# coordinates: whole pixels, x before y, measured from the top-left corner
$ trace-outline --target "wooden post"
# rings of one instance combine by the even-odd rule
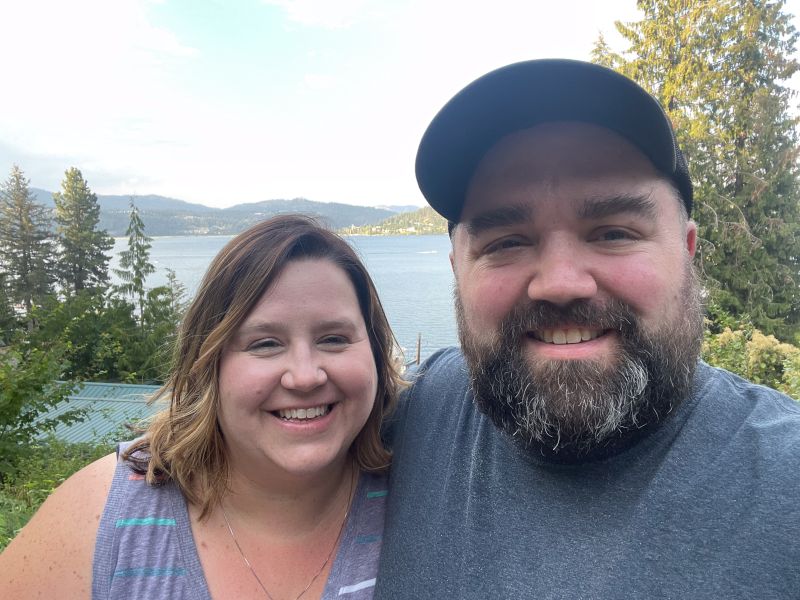
[[[421,361],[421,333],[418,333],[417,345],[416,350],[416,364],[419,365]]]

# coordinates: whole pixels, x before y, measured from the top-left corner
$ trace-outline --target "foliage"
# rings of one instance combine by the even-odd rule
[[[168,269],[168,285],[155,288],[148,291],[143,318],[143,335],[142,344],[146,358],[137,372],[139,382],[163,382],[168,374],[171,363],[179,325],[187,305],[185,287],[176,279],[174,271]]]
[[[144,232],[145,226],[131,197],[130,204],[130,221],[126,234],[128,238],[128,246],[126,250],[120,252],[119,268],[113,271],[124,283],[115,287],[123,294],[130,296],[138,305],[140,322],[143,326],[146,294],[145,283],[147,276],[155,272],[155,268],[149,261],[149,253],[151,238],[147,237]]]
[[[122,380],[129,369],[127,348],[130,339],[137,336],[137,325],[134,319],[132,305],[123,300],[96,290],[83,290],[76,294],[65,298],[61,301],[54,299],[38,313],[39,327],[29,335],[32,346],[39,346],[55,339],[63,346],[66,363],[60,375],[62,379]]]
[[[185,290],[171,272],[169,285],[148,290],[143,307],[141,322],[137,324],[132,303],[114,293],[85,290],[59,301],[54,299],[38,313],[39,327],[27,336],[34,347],[56,339],[63,347],[67,361],[61,375],[61,379],[86,379],[100,381],[117,381],[129,383],[161,383],[167,372],[178,325],[185,308]]]
[[[640,22],[615,24],[630,47],[622,54],[613,52],[602,37],[595,45],[594,61],[610,66],[635,79],[659,99],[671,119],[692,170],[696,189],[695,215],[700,231],[699,266],[709,283],[711,298],[730,314],[746,314],[759,330],[791,341],[800,331],[800,219],[797,120],[790,115],[793,94],[785,83],[800,67],[793,57],[798,36],[785,9],[785,0],[638,0],[637,5],[645,16]]]
[[[13,284],[21,279],[8,266],[21,252],[11,249],[25,237],[23,226],[12,227],[11,214],[32,231],[49,231],[49,224],[35,205],[24,204],[31,199],[22,172],[16,167],[0,198],[0,245],[7,253],[0,252],[0,343],[9,344],[0,348],[0,548],[5,545],[51,491],[70,474],[94,458],[111,450],[106,446],[99,451],[93,446],[69,446],[51,439],[42,443],[42,436],[53,432],[59,423],[70,424],[82,419],[86,412],[61,405],[81,379],[134,382],[159,382],[165,377],[177,328],[185,306],[185,289],[169,271],[169,285],[147,290],[144,279],[155,270],[149,262],[149,241],[135,206],[131,205],[128,252],[122,252],[119,275],[124,284],[110,291],[106,286],[108,257],[104,254],[114,243],[104,232],[97,231],[98,202],[77,169],[67,170],[62,193],[55,196],[57,229],[60,245],[57,270],[65,294],[60,298],[44,288],[24,301],[29,326],[23,328],[13,306],[22,300]]]
[[[782,391],[794,398],[800,400],[800,352],[787,358],[784,363],[783,378],[783,384]]]
[[[30,518],[49,494],[69,476],[91,462],[113,451],[113,445],[104,441],[98,444],[69,444],[49,436],[31,446],[28,453],[19,461],[18,469],[0,486],[0,550],[5,547]]]
[[[64,369],[63,352],[59,347],[51,344],[41,347],[33,347],[21,341],[6,348],[0,356],[0,482],[17,468],[18,461],[27,451],[28,444],[42,433],[52,432],[59,423],[69,424],[79,420],[84,416],[80,410],[68,410],[55,415],[47,415],[48,411],[63,401],[67,401],[67,397],[74,387],[73,382],[61,383],[57,381]]]
[[[96,195],[92,193],[87,183],[78,169],[73,167],[66,171],[62,186],[62,192],[53,194],[53,198],[56,208],[56,230],[61,248],[59,260],[59,276],[66,294],[78,293],[85,289],[93,289],[102,288],[108,281],[107,265],[109,258],[105,253],[113,247],[113,240],[106,232],[97,229],[99,218],[99,208]]]
[[[11,300],[8,296],[6,283],[7,275],[4,271],[0,271],[0,346],[5,345],[11,338],[18,325],[18,320],[13,308]]]
[[[754,382],[769,386],[800,400],[800,348],[780,341],[771,335],[765,335],[757,329],[750,328],[734,329],[726,326],[720,333],[707,332],[703,347],[703,358],[709,363],[726,369]]]
[[[29,316],[33,306],[38,305],[52,292],[54,252],[50,230],[50,210],[36,203],[29,189],[29,182],[16,164],[12,169],[9,178],[0,188],[0,264],[6,273],[4,282],[6,296],[14,303],[21,304]]]

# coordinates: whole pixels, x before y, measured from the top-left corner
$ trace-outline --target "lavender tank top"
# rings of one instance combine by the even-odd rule
[[[211,600],[193,536],[185,499],[173,481],[161,486],[150,486],[124,462],[119,460],[98,530],[93,565],[92,600],[160,600],[185,599]],[[323,600],[365,600],[372,599],[381,546],[387,490],[387,476],[362,473],[334,563],[323,594]],[[120,444],[118,455],[127,447]]]

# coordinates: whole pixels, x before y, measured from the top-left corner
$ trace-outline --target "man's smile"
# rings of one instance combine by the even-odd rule
[[[571,344],[575,344],[593,340],[605,333],[605,330],[600,330],[583,327],[571,327],[567,328],[560,328],[536,330],[528,333],[528,335],[539,341],[556,345]]]

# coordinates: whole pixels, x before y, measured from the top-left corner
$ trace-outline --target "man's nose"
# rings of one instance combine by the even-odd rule
[[[543,300],[558,305],[565,305],[576,300],[593,298],[598,292],[596,279],[591,269],[589,258],[578,240],[555,238],[541,244],[537,253],[531,278],[528,285],[527,292],[529,299],[533,301]]]
[[[327,381],[327,374],[321,362],[317,352],[312,349],[302,348],[295,348],[288,354],[284,372],[281,377],[281,384],[284,388],[300,392],[309,392],[322,385]]]

